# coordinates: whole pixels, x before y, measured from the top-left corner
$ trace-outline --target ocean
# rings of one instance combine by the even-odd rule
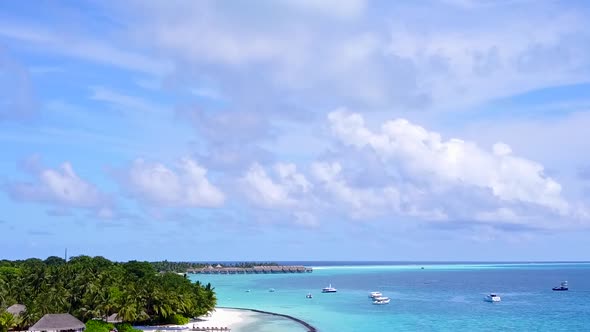
[[[282,262],[289,265],[296,264],[314,267],[313,273],[291,274],[201,275],[189,275],[190,280],[212,283],[217,293],[219,306],[257,309],[290,315],[304,320],[323,332],[394,331],[590,331],[590,263],[444,263],[332,262]],[[251,324],[246,331],[306,331],[302,326],[283,320],[269,317]],[[373,305],[368,296],[370,291],[379,291],[392,299],[389,305]],[[490,303],[483,300],[486,294],[496,292],[503,300],[499,303]],[[550,289],[564,280],[568,280],[570,291],[556,292]],[[338,289],[338,293],[321,293],[321,289],[329,284]],[[307,293],[312,293],[313,299],[306,299]]]

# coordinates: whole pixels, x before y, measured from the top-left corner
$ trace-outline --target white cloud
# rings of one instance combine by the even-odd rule
[[[256,90],[288,97],[294,100],[307,99],[308,104],[326,102],[353,102],[370,107],[418,107],[431,106],[438,109],[458,105],[468,105],[490,99],[554,85],[580,82],[588,78],[588,34],[585,13],[554,3],[539,5],[520,2],[503,2],[498,4],[457,7],[437,2],[422,4],[381,4],[378,12],[367,10],[365,1],[284,1],[257,5],[255,10],[241,12],[219,3],[193,2],[170,5],[135,3],[139,24],[133,27],[148,31],[153,38],[139,41],[156,48],[184,67],[206,72],[217,79],[230,99],[255,99],[250,91]],[[335,24],[325,16],[356,18]],[[254,76],[262,84],[255,86],[249,84]],[[259,20],[266,15],[276,16],[274,20]],[[316,93],[330,89],[330,94]],[[471,4],[475,1],[458,1]]]
[[[114,45],[110,42],[106,42],[87,36],[78,35],[74,32],[70,31],[52,31],[53,29],[41,26],[36,26],[30,22],[15,24],[5,23],[0,25],[0,36],[20,41],[40,48],[45,52],[49,52],[89,61],[95,62],[128,70],[136,71],[158,76],[162,76],[172,71],[173,68],[169,62],[159,60],[145,55],[141,53],[125,50],[119,45]]]
[[[367,217],[372,217],[389,211],[401,214],[401,198],[400,193],[397,188],[390,186],[382,188],[355,188],[349,185],[341,175],[342,167],[338,162],[329,163],[323,162],[317,162],[312,165],[312,173],[319,183],[327,193],[334,201],[335,206],[342,207],[350,212],[352,217],[356,218]]]
[[[190,158],[183,158],[172,169],[160,163],[152,163],[139,159],[135,160],[129,169],[125,171],[122,181],[123,186],[130,192],[133,197],[147,204],[152,204],[158,207],[218,207],[224,204],[225,198],[224,193],[210,182],[207,176],[207,170]]]
[[[142,98],[137,97],[120,93],[101,86],[95,86],[91,88],[92,93],[90,97],[91,99],[107,103],[118,109],[129,112],[157,112],[165,109],[162,106],[149,102]]]
[[[506,144],[499,143],[494,146],[494,152],[489,152],[481,148],[474,143],[456,139],[443,140],[440,134],[428,131],[403,119],[388,121],[382,124],[380,132],[373,132],[365,126],[363,117],[359,114],[350,114],[340,110],[328,114],[332,131],[338,140],[357,149],[369,148],[389,167],[397,169],[406,179],[451,186],[465,185],[477,187],[488,190],[496,197],[506,202],[517,202],[535,204],[555,211],[561,214],[567,214],[569,205],[561,195],[561,185],[543,173],[543,166],[535,162],[515,156]]]
[[[12,197],[25,201],[38,202],[51,204],[59,208],[82,208],[95,210],[98,212],[110,210],[110,203],[107,195],[99,191],[96,186],[84,180],[78,176],[69,162],[65,162],[60,167],[56,169],[37,167],[30,170],[36,177],[35,182],[27,182],[13,183],[8,186],[8,190]]]
[[[260,165],[255,162],[249,169],[239,180],[246,195],[252,202],[262,207],[273,208],[291,207],[300,203],[300,197],[310,193],[312,186],[308,181],[304,175],[298,172],[295,164],[281,163],[275,164],[273,170],[274,175],[269,175],[265,169]]]
[[[448,227],[457,220],[456,228],[470,224],[485,225],[503,230],[525,230],[561,227],[575,227],[583,222],[584,210],[563,197],[560,183],[545,174],[542,164],[515,155],[509,144],[498,142],[486,150],[475,143],[455,138],[443,139],[441,135],[402,119],[385,121],[378,132],[365,126],[363,115],[338,110],[328,115],[330,129],[337,142],[324,157],[308,165],[308,176],[295,165],[278,163],[269,168],[254,163],[239,181],[247,197],[256,206],[285,212],[285,216],[290,215],[295,222],[306,225],[317,225],[319,216],[338,215],[361,220],[373,220],[391,216],[398,222],[413,220],[442,223]]]

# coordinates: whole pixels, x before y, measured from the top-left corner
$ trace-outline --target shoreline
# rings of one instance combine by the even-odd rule
[[[216,307],[214,312],[209,315],[203,316],[186,324],[180,325],[141,326],[135,326],[145,332],[168,331],[204,331],[225,328],[232,331],[240,332],[243,327],[258,320],[254,315],[261,314],[284,318],[304,327],[306,332],[317,332],[318,330],[310,324],[298,318],[289,315],[249,308],[225,307]]]
[[[317,328],[306,322],[301,319],[294,317],[289,315],[266,311],[255,309],[248,308],[228,307],[220,307],[218,308],[225,309],[238,310],[247,311],[264,314],[281,317],[291,320],[303,326],[307,329],[307,332],[318,332]]]

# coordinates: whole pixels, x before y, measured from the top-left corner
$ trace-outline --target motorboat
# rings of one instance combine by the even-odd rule
[[[309,292],[306,296],[306,298],[311,299],[312,298],[312,294],[310,293]]]
[[[275,292],[275,289],[274,288],[270,288],[269,291],[270,292]]]
[[[554,291],[566,291],[570,288],[568,288],[568,282],[566,281],[562,281],[564,282],[561,282],[560,286],[554,287],[551,289]]]
[[[485,297],[485,301],[494,303],[495,302],[501,302],[501,297],[494,293],[491,293]]]
[[[390,303],[390,299],[389,297],[385,297],[381,296],[382,297],[375,297],[373,301],[373,304],[377,305],[388,304]]]
[[[383,296],[381,292],[375,291],[374,292],[370,292],[369,297],[370,298],[374,299],[378,297],[382,297]]]
[[[329,286],[322,289],[322,293],[333,293],[337,292],[337,289],[333,287],[332,287],[331,283]]]
[[[249,289],[244,292],[251,292],[251,290]]]

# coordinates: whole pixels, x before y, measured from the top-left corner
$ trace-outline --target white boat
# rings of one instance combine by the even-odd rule
[[[312,298],[312,294],[310,293],[309,292],[306,296],[306,298],[311,299]]]
[[[381,296],[382,297],[375,297],[373,303],[373,304],[377,305],[388,304],[390,303],[390,299],[389,297],[385,297]]]
[[[275,292],[275,289],[274,288],[270,288],[269,291],[270,292]]]
[[[551,289],[554,291],[567,291],[569,289],[567,281],[562,281],[564,282],[561,282],[560,286],[554,287]]]
[[[490,302],[499,302],[501,301],[501,297],[494,293],[491,293],[485,297],[485,301]]]
[[[383,296],[381,292],[376,291],[374,292],[370,292],[369,297],[370,298],[374,299],[378,297],[382,297]]]
[[[322,293],[333,293],[337,292],[337,289],[332,287],[331,284],[329,286],[322,289]]]

